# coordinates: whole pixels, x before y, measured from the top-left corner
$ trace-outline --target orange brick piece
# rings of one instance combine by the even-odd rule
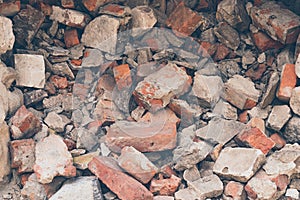
[[[297,77],[295,71],[295,65],[293,64],[285,64],[282,70],[280,84],[277,93],[277,97],[282,101],[289,101],[290,98],[292,93],[293,88],[295,88],[297,80]]]
[[[64,34],[64,41],[67,48],[73,47],[74,46],[80,43],[79,41],[78,34],[76,29],[69,29],[71,30],[66,30]]]
[[[89,170],[97,176],[105,185],[121,199],[128,200],[153,200],[153,194],[143,185],[139,182],[133,178],[122,172],[121,168],[118,166],[116,161],[111,158],[100,156],[96,157],[95,156],[88,166]]]
[[[120,65],[113,68],[113,71],[118,90],[120,90],[125,89],[130,87],[132,83],[131,75],[129,65],[127,64],[122,64],[124,65]]]
[[[186,8],[183,1],[182,3],[178,4],[178,5],[175,9],[170,15],[166,22],[167,26],[171,27],[174,30],[185,35],[190,35],[200,26],[202,18],[197,12],[195,12],[189,8],[187,6]]]

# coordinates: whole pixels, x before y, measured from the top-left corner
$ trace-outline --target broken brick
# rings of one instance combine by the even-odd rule
[[[11,133],[13,138],[15,139],[19,139],[25,137],[30,137],[37,133],[37,132],[41,130],[41,123],[39,119],[31,112],[27,110],[25,106],[24,105],[20,107],[15,114],[11,119],[12,126],[11,127]]]
[[[64,89],[68,87],[68,82],[66,77],[61,77],[57,75],[54,75],[50,77],[50,81],[56,88],[60,89]]]
[[[295,71],[295,65],[293,64],[285,64],[283,67],[281,75],[279,87],[277,93],[277,98],[281,100],[282,101],[289,101],[290,98],[292,94],[292,90],[295,88],[297,80],[297,77]]]
[[[139,182],[133,178],[122,172],[121,168],[118,165],[116,161],[111,158],[100,156],[98,156],[93,158],[93,159],[88,165],[89,170],[97,176],[105,185],[121,199],[125,199],[146,200],[152,200],[153,196],[151,192],[144,186]]]
[[[257,48],[262,52],[263,52],[270,49],[279,49],[283,47],[283,45],[279,42],[274,40],[268,36],[268,35],[261,31],[256,32],[258,33],[252,33],[251,35],[254,43]]]
[[[154,179],[153,178],[150,184],[150,190],[153,194],[154,193],[161,195],[169,196],[174,194],[179,186],[181,182],[181,180],[179,177],[172,175],[171,176],[170,178]]]
[[[120,91],[127,88],[127,89],[131,86],[132,82],[131,74],[130,69],[128,64],[122,64],[124,65],[120,65],[113,68],[113,71],[114,75],[118,90]]]
[[[33,172],[33,168],[35,161],[35,143],[33,139],[24,139],[22,140],[16,140],[12,141],[10,145],[11,149],[11,158],[12,162],[11,164],[12,168],[18,168],[18,173],[31,172]]]
[[[201,25],[202,21],[202,16],[201,16],[196,12],[192,10],[184,5],[184,2],[178,4],[178,5],[175,9],[170,15],[166,22],[167,26],[171,27],[173,30],[186,35],[190,35]]]

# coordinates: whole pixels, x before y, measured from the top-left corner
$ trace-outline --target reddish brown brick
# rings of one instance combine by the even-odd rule
[[[224,59],[229,55],[230,51],[230,49],[226,47],[226,46],[222,44],[218,44],[217,47],[216,54],[215,52],[214,59],[215,61],[219,61]]]
[[[108,3],[112,2],[112,0],[83,0],[82,2],[83,4],[89,11],[96,12],[100,6],[102,6]]]
[[[115,160],[111,158],[100,156],[92,158],[94,159],[89,163],[88,167],[90,171],[96,175],[105,185],[121,199],[136,200],[152,200],[153,196],[151,192],[144,186],[141,183],[124,173],[122,171],[118,166]]]
[[[35,143],[33,139],[24,139],[22,140],[16,140],[12,141],[10,146],[11,148],[11,164],[12,168],[18,168],[18,173],[31,172],[33,172],[33,168],[35,161]]]
[[[122,64],[124,65],[120,65],[113,68],[114,77],[117,85],[118,90],[122,90],[130,87],[132,83],[132,81],[130,69],[128,64]]]
[[[68,82],[66,77],[61,77],[57,75],[54,75],[50,77],[50,81],[56,88],[60,89],[64,89],[68,87]]]
[[[280,84],[277,93],[277,98],[281,100],[282,101],[289,101],[290,98],[292,93],[293,88],[295,88],[297,81],[297,77],[295,71],[295,65],[293,64],[285,64],[283,67],[281,75]]]
[[[191,35],[200,25],[202,18],[197,12],[195,12],[189,8],[184,5],[184,2],[182,2],[178,4],[178,5],[175,9],[170,15],[166,22],[166,25],[170,27],[175,31],[176,31],[185,35]]]
[[[11,123],[12,123],[11,129],[12,137],[15,139],[19,139],[25,137],[30,137],[34,135],[36,133],[41,130],[41,123],[39,119],[31,112],[27,110],[25,106],[24,105],[20,107],[15,114],[11,119]]]
[[[236,139],[238,142],[251,147],[254,148],[259,149],[265,154],[267,154],[275,145],[275,144],[272,139],[268,138],[259,128],[255,127],[256,128],[251,128],[247,127],[247,128],[243,130],[240,134],[237,135]]]
[[[266,34],[261,31],[256,32],[258,33],[252,33],[251,35],[254,43],[257,48],[262,52],[263,52],[270,49],[279,49],[283,47],[283,46],[280,42],[276,41],[271,38]]]
[[[66,30],[64,34],[64,41],[67,48],[73,47],[74,46],[80,43],[77,30],[75,29],[68,29],[70,30]]]
[[[255,6],[251,8],[250,16],[251,16],[253,24],[258,27],[265,31],[274,39],[284,44],[290,44],[295,42],[300,32],[300,17],[291,11],[273,2],[268,2],[258,7]]]

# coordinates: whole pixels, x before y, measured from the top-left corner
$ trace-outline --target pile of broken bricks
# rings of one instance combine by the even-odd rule
[[[73,199],[82,200],[196,200],[200,199],[249,200],[296,200],[300,198],[300,1],[234,0],[197,1],[181,0],[29,0],[0,0],[0,200],[69,200]]]

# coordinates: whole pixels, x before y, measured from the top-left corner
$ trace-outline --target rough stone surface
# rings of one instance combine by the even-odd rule
[[[153,28],[151,27],[153,27],[157,21],[157,20],[152,9],[150,7],[146,6],[137,6],[131,10],[132,20],[132,29],[133,27],[132,33],[131,33],[134,37],[139,35],[140,34],[146,32],[142,30]]]
[[[94,199],[103,200],[102,194],[99,181],[96,176],[82,176],[84,177],[80,177],[66,181],[58,191],[52,196],[51,196],[49,200],[67,200],[71,198],[69,197],[76,196],[76,199],[81,200],[92,200]]]
[[[211,120],[208,124],[208,125],[204,127],[197,130],[196,129],[196,134],[198,137],[207,141],[215,142],[224,145],[228,142],[245,128],[244,124],[237,121],[231,120],[227,120],[220,118],[216,117]]]
[[[257,104],[260,93],[254,86],[254,83],[250,81],[250,80],[239,75],[235,75],[225,83],[224,86],[223,98],[238,108],[242,110],[244,109],[248,109],[253,107]]]
[[[193,125],[191,126],[186,128],[182,130],[183,131],[178,134],[178,146],[173,151],[173,160],[175,164],[174,168],[177,170],[183,170],[188,169],[199,163],[200,161],[204,160],[207,156],[213,149],[213,145],[203,141],[193,141],[196,137],[195,131],[196,127]]]
[[[294,113],[300,116],[300,87],[297,87],[292,90],[292,94],[290,100],[290,102],[289,103],[291,108]]]
[[[236,51],[239,46],[240,42],[240,37],[237,31],[231,27],[228,23],[224,22],[220,22],[214,29],[214,32],[219,41],[229,48]]]
[[[273,72],[268,82],[268,85],[266,90],[262,97],[261,106],[263,108],[264,108],[271,104],[275,97],[277,86],[278,88],[279,80],[279,76],[278,72]]]
[[[63,132],[65,129],[66,125],[70,123],[71,121],[64,115],[60,115],[54,112],[50,112],[44,120],[44,121],[48,126],[50,128],[57,132]]]
[[[280,100],[285,101],[289,101],[290,98],[292,93],[293,88],[295,88],[297,80],[297,77],[295,71],[295,65],[293,64],[285,64],[283,67],[281,75],[280,84],[277,92],[277,96]]]
[[[30,45],[32,41],[39,29],[45,18],[44,14],[40,11],[35,9],[31,6],[27,5],[26,9],[22,9],[13,19],[14,25],[14,31],[16,39],[16,42],[23,46],[26,46]]]
[[[232,120],[237,120],[238,116],[237,115],[237,108],[236,108],[227,102],[226,102],[221,99],[220,99],[213,109],[213,113],[217,114],[225,119]]]
[[[15,15],[20,11],[21,5],[20,1],[16,1],[12,2],[4,2],[0,4],[0,15],[5,16],[13,16]]]
[[[178,5],[170,15],[166,23],[166,24],[174,30],[185,35],[190,35],[201,25],[202,21],[202,17],[196,12],[185,6],[183,2],[181,3],[178,4]]]
[[[286,139],[287,142],[292,143],[299,141],[300,137],[300,131],[299,133],[300,123],[300,117],[296,116],[293,116],[288,122],[285,128],[283,135]]]
[[[192,90],[194,95],[199,98],[199,102],[201,106],[208,107],[214,107],[215,105],[218,101],[222,92],[223,87],[223,83],[222,79],[218,76],[205,76],[197,73],[194,78],[194,82]]]
[[[84,55],[85,55],[83,59],[82,60],[82,64],[80,64],[84,67],[97,67],[104,63],[104,59],[101,51],[97,49],[91,49],[89,48],[84,51]]]
[[[153,194],[144,186],[136,180],[121,171],[121,170],[118,166],[116,161],[111,158],[106,157],[102,157],[94,157],[92,161],[89,164],[89,170],[93,173],[113,192],[121,199],[128,199],[145,200],[149,200],[153,199]]]
[[[275,3],[268,2],[259,7],[253,7],[251,10],[250,15],[254,24],[258,27],[266,31],[274,40],[278,40],[284,44],[288,44],[293,43],[297,40],[298,35],[300,31],[300,17],[294,13],[289,10],[282,7]]]
[[[25,137],[30,137],[32,136],[41,130],[41,123],[39,119],[31,112],[27,110],[25,106],[24,105],[20,107],[15,114],[11,119],[11,125],[12,123],[11,129],[12,137],[15,139],[19,139]]]
[[[0,55],[7,52],[7,51],[12,49],[15,41],[15,38],[12,27],[12,22],[10,19],[3,16],[0,16],[0,36],[1,40],[0,47]]]
[[[299,172],[299,165],[297,161],[299,159],[300,155],[300,148],[299,144],[295,143],[296,144],[288,144],[283,148],[281,150],[277,151],[267,158],[266,162],[263,168],[268,175],[276,175],[280,174],[281,175],[285,175],[291,178],[298,174]]]
[[[272,129],[276,131],[280,131],[282,128],[288,121],[291,117],[291,113],[290,109],[287,105],[284,105],[280,106],[274,106],[271,112],[267,121],[267,126]]]
[[[237,29],[242,31],[248,29],[250,23],[250,19],[245,8],[243,4],[240,0],[224,0],[226,1],[221,1],[218,5],[217,10],[216,17],[218,21],[222,21],[224,20],[228,23],[233,27]]]
[[[183,200],[198,199],[199,197],[198,198],[198,193],[194,190],[193,189],[188,187],[188,188],[181,189],[174,194],[176,195],[174,195],[176,200]]]
[[[9,149],[8,147],[10,139],[9,128],[6,123],[7,122],[2,122],[0,125],[0,154],[1,158],[0,167],[0,183],[4,182],[8,180],[7,177],[10,173],[10,160]]]
[[[192,182],[188,182],[188,186],[194,190],[196,190],[195,191],[200,199],[204,199],[216,197],[222,194],[223,190],[223,184],[219,177],[216,175],[212,175],[204,177]]]
[[[153,177],[158,171],[158,168],[150,161],[149,161],[147,157],[133,147],[124,147],[121,152],[121,154],[118,159],[118,162],[119,166],[123,168],[123,169],[134,177],[141,182],[145,184],[147,184]]]
[[[102,16],[96,18],[89,23],[86,27],[82,36],[81,41],[84,44],[89,47],[91,47],[99,49],[102,51],[107,52],[113,54],[115,53],[117,41],[117,31],[119,27],[120,23],[118,19],[110,17],[106,15],[102,15]]]
[[[151,121],[148,122],[144,121],[134,122],[122,121],[118,121],[109,128],[106,137],[106,144],[111,150],[116,152],[120,152],[123,147],[128,146],[132,146],[139,151],[142,152],[160,151],[169,149],[173,149],[176,145],[177,136],[176,129],[176,125],[179,119],[176,116],[171,110],[167,109],[158,112],[154,114],[149,114]]]
[[[55,178],[51,183],[47,184],[42,184],[38,182],[37,177],[35,173],[32,173],[27,179],[23,185],[24,185],[21,191],[22,198],[26,199],[35,200],[42,200],[51,196],[59,189],[65,179],[66,178],[59,177]]]
[[[20,86],[31,87],[40,88],[44,88],[45,82],[45,65],[43,56],[39,55],[19,54],[14,54],[14,56],[15,68],[18,76],[16,84]]]
[[[57,21],[68,26],[79,28],[81,28],[85,27],[89,19],[88,16],[78,11],[69,9],[63,9],[57,6],[52,6],[52,14],[50,15],[50,19],[53,20]]]
[[[226,148],[222,150],[220,155],[216,161],[216,162],[213,168],[214,173],[227,178],[233,179],[237,181],[243,182],[247,182],[255,173],[261,166],[264,162],[265,161],[265,157],[263,153],[259,150],[257,149],[253,149],[243,148],[237,147],[239,148]]]
[[[18,168],[18,173],[31,172],[33,172],[33,166],[35,162],[35,143],[33,139],[25,139],[23,140],[16,140],[12,141],[10,145],[11,149],[11,164],[12,168]]]
[[[169,64],[164,67],[156,72],[146,77],[143,81],[139,82],[139,83],[135,89],[134,94],[135,98],[137,99],[138,103],[142,105],[147,109],[154,111],[158,110],[168,105],[170,101],[170,99],[176,96],[179,96],[186,92],[190,84],[190,78],[185,71],[181,69],[174,64]]]
[[[73,160],[71,155],[68,151],[67,147],[62,138],[57,135],[51,134],[36,144],[36,148],[35,153],[36,161],[34,167],[34,171],[36,174],[39,182],[43,184],[51,182],[55,176],[61,176],[72,177],[76,175],[76,169],[73,165]]]

